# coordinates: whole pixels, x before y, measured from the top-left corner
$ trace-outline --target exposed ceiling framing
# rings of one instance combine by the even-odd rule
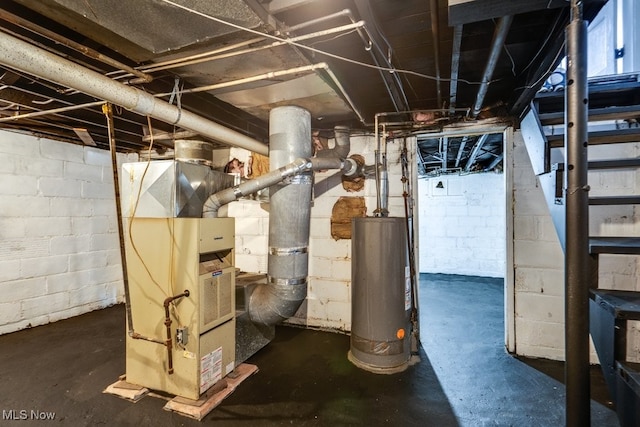
[[[525,2],[502,0],[402,0],[223,0],[214,2],[201,0],[39,0],[4,0],[0,6],[0,31],[129,86],[136,87],[165,101],[267,144],[269,110],[280,105],[298,104],[311,111],[313,128],[329,136],[335,125],[346,125],[371,133],[377,113],[397,113],[381,118],[398,132],[442,131],[445,125],[491,118],[519,118],[526,110],[547,75],[562,57],[565,27],[570,16],[566,0],[536,0]],[[84,129],[100,149],[108,147],[107,128],[98,99],[52,80],[5,65],[0,52],[0,127],[82,144],[78,129]],[[116,137],[120,151],[138,151],[148,145],[148,118],[116,106],[114,118]],[[206,138],[154,119],[151,125],[160,145],[170,149],[175,138]],[[460,166],[473,141],[449,138],[446,162]],[[592,19],[605,0],[585,1],[585,19]],[[209,137],[218,146],[226,145]]]

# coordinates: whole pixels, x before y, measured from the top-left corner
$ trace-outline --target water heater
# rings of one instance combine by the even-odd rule
[[[405,219],[392,217],[365,217],[352,219],[352,311],[350,349],[348,355],[349,360],[360,368],[377,373],[393,373],[403,371],[408,365],[410,358],[411,324],[410,319],[412,300],[410,274]]]

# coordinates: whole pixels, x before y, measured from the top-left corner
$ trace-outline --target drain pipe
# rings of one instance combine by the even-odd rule
[[[438,107],[443,107],[442,100],[441,80],[440,67],[440,55],[439,40],[440,36],[439,23],[439,17],[438,0],[430,0],[430,7],[429,5],[431,20],[432,35],[434,50],[434,59],[436,83],[437,103]]]
[[[267,145],[236,131],[158,99],[146,92],[120,83],[68,60],[62,58],[5,33],[0,32],[0,64],[59,84],[112,103],[142,115],[148,116],[179,127],[196,132],[204,137],[210,138],[225,144],[246,149],[264,155],[268,155]]]

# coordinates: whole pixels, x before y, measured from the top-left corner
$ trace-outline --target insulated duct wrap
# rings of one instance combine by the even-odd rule
[[[249,314],[252,321],[257,323],[271,325],[278,323],[294,315],[307,295],[308,251],[311,200],[313,179],[310,168],[304,172],[286,178],[281,182],[271,186],[269,191],[270,197],[268,271],[268,284],[258,285],[251,295],[249,303]],[[309,159],[312,155],[310,113],[299,107],[288,106],[273,109],[270,114],[270,169],[274,171],[300,158]]]

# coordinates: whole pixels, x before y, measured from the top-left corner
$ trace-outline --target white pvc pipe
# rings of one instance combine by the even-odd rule
[[[0,31],[0,63],[4,65],[76,90],[123,107],[139,114],[151,117],[196,132],[201,135],[228,145],[239,147],[264,155],[268,155],[267,145],[245,135],[185,110],[180,109],[141,90],[117,82],[105,76],[43,50]]]

